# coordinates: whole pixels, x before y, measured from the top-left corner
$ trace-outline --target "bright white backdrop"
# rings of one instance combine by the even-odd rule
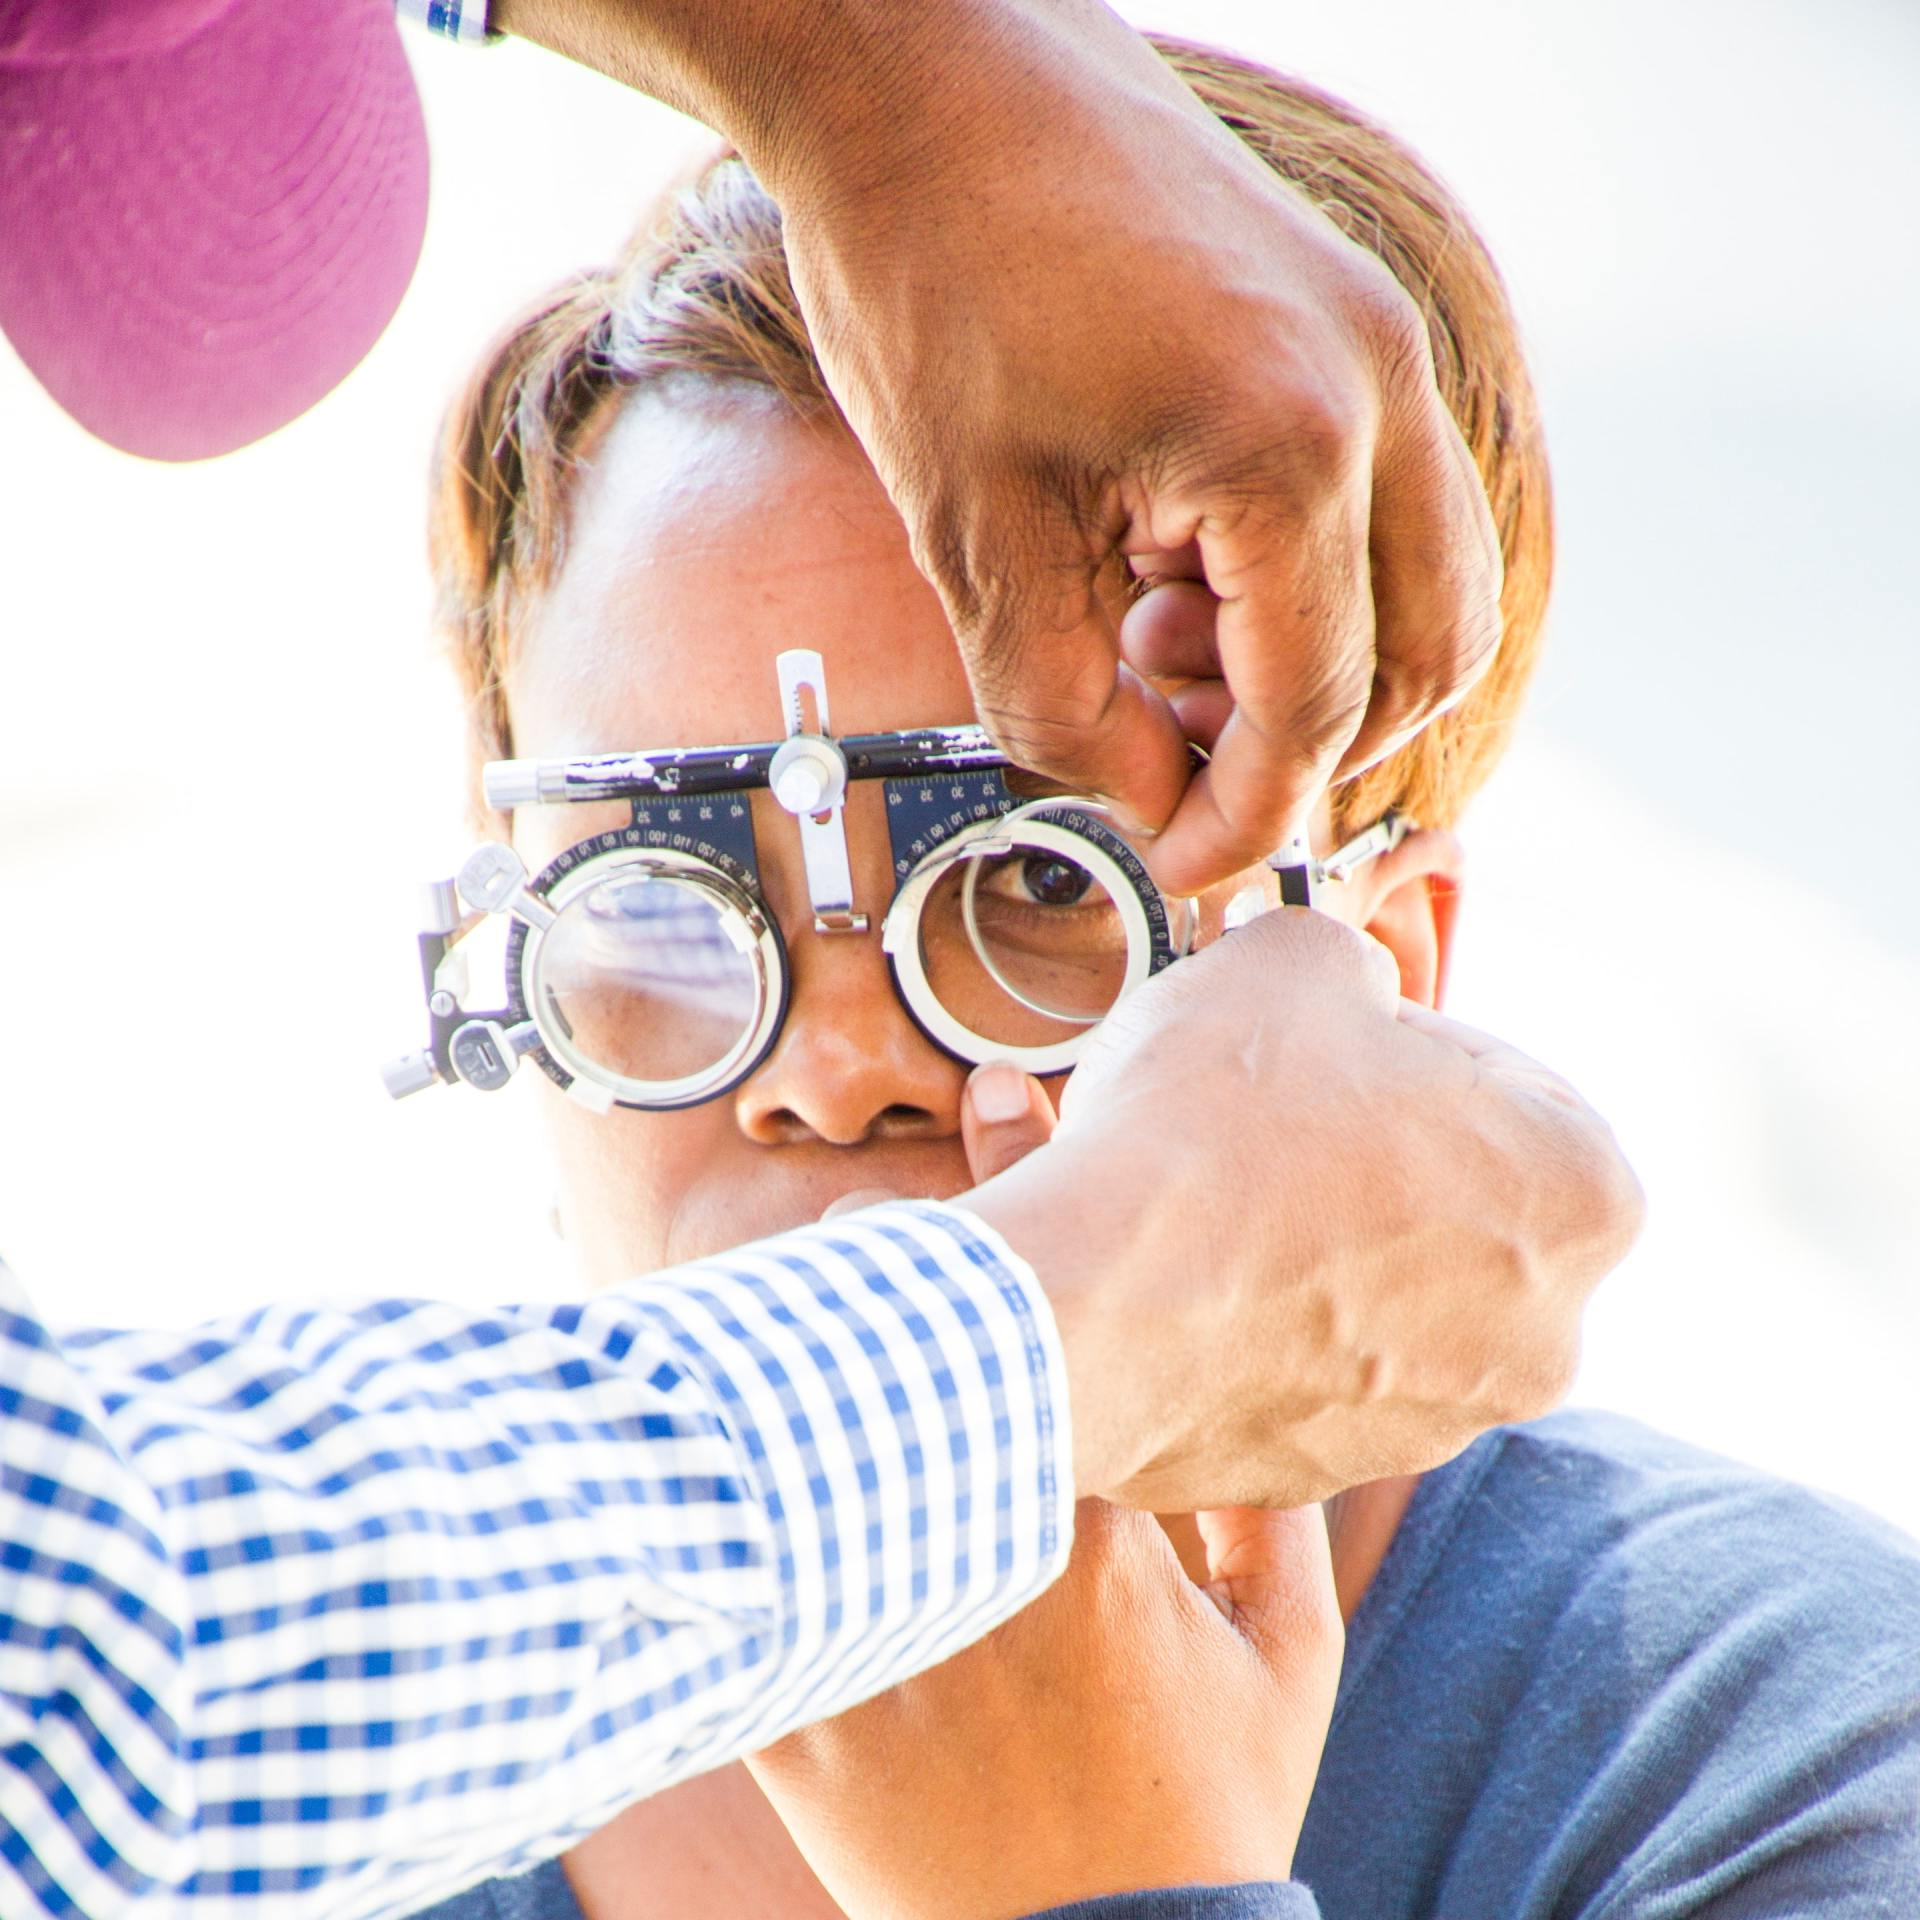
[[[1310,9],[1168,0],[1129,17],[1237,44],[1346,93],[1410,136],[1463,192],[1506,265],[1536,355],[1560,482],[1564,567],[1550,654],[1525,741],[1468,824],[1475,866],[1453,1007],[1567,1070],[1616,1119],[1651,1192],[1648,1236],[1594,1308],[1581,1394],[1852,1494],[1920,1529],[1920,904],[1909,839],[1920,805],[1919,439],[1920,181],[1920,20],[1893,0],[1356,1]],[[67,424],[12,359],[0,359],[0,1008],[0,1244],[57,1317],[181,1321],[291,1292],[403,1290],[488,1298],[565,1289],[529,1112],[515,1095],[384,1101],[373,1068],[416,1038],[410,883],[462,853],[457,717],[426,645],[421,472],[433,422],[456,374],[513,306],[615,246],[644,189],[698,137],[684,121],[523,47],[468,57],[413,43],[436,151],[433,216],[417,283],[388,337],[336,397],[264,445],[208,467],[163,471],[108,452]]]

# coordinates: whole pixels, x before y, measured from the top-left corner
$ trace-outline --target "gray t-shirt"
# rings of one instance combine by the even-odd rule
[[[1843,1503],[1769,1478],[1613,1416],[1573,1412],[1487,1436],[1425,1479],[1352,1625],[1335,1718],[1289,1886],[1128,1896],[1071,1908],[1072,1920],[1308,1920],[1316,1897],[1323,1920],[1853,1920],[1920,1917],[1920,1545]],[[581,1920],[557,1866],[515,1881],[497,1881],[434,1909],[430,1920]]]

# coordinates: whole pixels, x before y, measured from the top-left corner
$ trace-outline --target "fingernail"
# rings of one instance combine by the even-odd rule
[[[1025,1117],[1029,1110],[1029,1094],[1026,1075],[1011,1062],[993,1062],[982,1065],[972,1076],[969,1092],[976,1117],[989,1125],[1007,1124]]]

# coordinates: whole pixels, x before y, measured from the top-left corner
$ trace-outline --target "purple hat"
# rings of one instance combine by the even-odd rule
[[[365,354],[391,317],[410,279],[424,228],[428,163],[421,110],[387,0],[0,0],[0,328],[57,402],[111,445],[159,460],[188,460],[233,450],[277,428],[323,397]]]

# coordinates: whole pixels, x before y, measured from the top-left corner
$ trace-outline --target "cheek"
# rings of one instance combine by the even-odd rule
[[[725,1101],[675,1113],[618,1112],[604,1117],[584,1111],[543,1078],[539,1090],[558,1183],[560,1226],[589,1284],[598,1287],[670,1264],[669,1244],[675,1215],[690,1191],[724,1154],[731,1131]]]
[[[599,834],[626,826],[631,817],[630,809],[619,802],[579,803],[519,809],[513,820],[512,843],[531,874],[536,874],[563,852]]]

